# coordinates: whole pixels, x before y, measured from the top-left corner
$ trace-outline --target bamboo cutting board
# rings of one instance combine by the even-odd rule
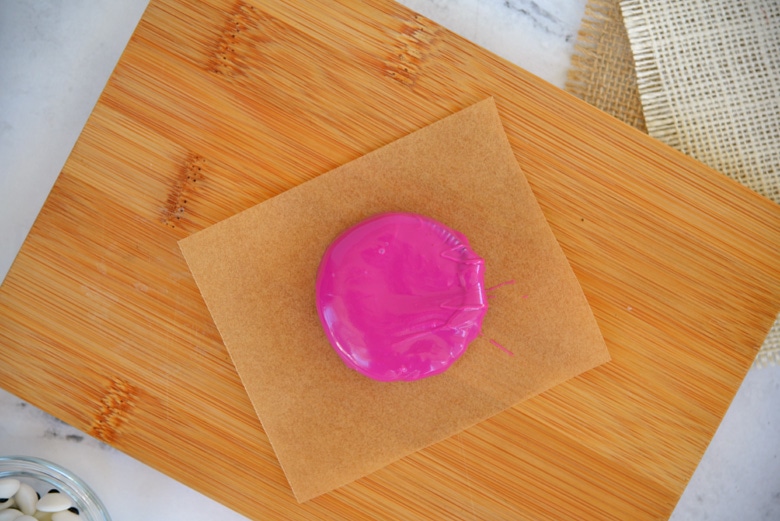
[[[659,519],[669,515],[721,419],[780,306],[780,208],[713,171],[634,130],[404,8],[390,2],[210,1],[153,0],[106,88],[0,291],[0,381],[6,389],[254,519]],[[496,101],[514,152],[584,289],[612,355],[613,361],[354,483],[301,505],[296,503],[176,244],[179,239],[491,95]]]

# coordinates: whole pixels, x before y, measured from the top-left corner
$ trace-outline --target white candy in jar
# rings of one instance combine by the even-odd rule
[[[11,478],[1,478],[0,483],[0,492],[5,493],[13,492],[12,497],[0,497],[0,521],[78,521],[82,519],[77,508],[73,507],[73,500],[67,495],[62,493],[58,490],[52,489],[42,497],[30,484]]]
[[[17,492],[21,484],[19,480],[12,478],[2,478],[0,481],[0,499],[9,499],[13,497]]]

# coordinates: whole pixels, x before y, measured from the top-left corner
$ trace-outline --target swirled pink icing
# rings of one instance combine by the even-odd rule
[[[347,366],[373,379],[383,381],[414,380],[441,373],[451,366],[466,350],[468,345],[480,332],[487,305],[484,283],[484,260],[472,251],[465,236],[430,218],[412,213],[388,213],[374,216],[357,224],[337,237],[326,250],[319,267],[316,284],[316,305],[323,328],[332,346]]]

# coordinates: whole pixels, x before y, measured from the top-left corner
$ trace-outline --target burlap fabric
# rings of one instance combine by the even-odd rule
[[[591,0],[587,6],[566,88],[570,92],[608,113],[728,175],[761,194],[780,203],[780,3],[773,0],[685,0]],[[773,327],[757,356],[755,365],[780,364],[780,324],[779,320]]]
[[[626,123],[647,133],[638,90],[634,60],[619,6],[619,0],[589,0],[572,57],[572,65],[568,73],[565,90]]]

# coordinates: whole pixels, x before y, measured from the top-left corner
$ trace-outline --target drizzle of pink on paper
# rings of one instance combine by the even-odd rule
[[[489,342],[503,351],[511,356],[514,356],[514,353],[496,341],[492,339],[489,339]]]
[[[372,217],[350,228],[330,244],[321,261],[316,282],[316,304],[321,323],[332,346],[347,366],[371,378],[382,381],[415,380],[443,372],[464,353],[469,343],[480,333],[483,318],[487,310],[487,299],[484,287],[484,260],[471,250],[465,236],[430,218],[410,213],[389,213]]]
[[[509,280],[499,284],[486,289],[487,292],[491,291],[500,287],[507,285],[513,284],[516,282],[513,280]]]

